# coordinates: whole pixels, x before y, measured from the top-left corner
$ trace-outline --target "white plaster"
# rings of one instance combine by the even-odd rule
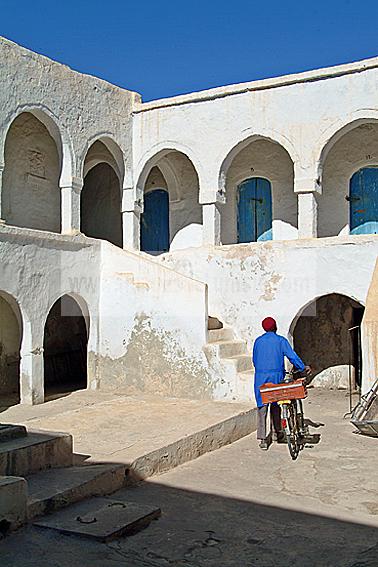
[[[172,251],[194,247],[198,247],[202,246],[203,242],[203,228],[201,224],[192,223],[178,231],[171,243],[170,247],[170,251]]]

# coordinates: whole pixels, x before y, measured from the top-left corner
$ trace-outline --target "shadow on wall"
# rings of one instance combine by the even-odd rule
[[[362,320],[364,309],[359,303],[343,295],[337,294],[330,294],[317,299],[307,307],[296,323],[293,334],[295,350],[306,363],[312,365],[315,371],[315,379],[313,384],[334,388],[343,387],[348,388],[350,373],[353,381],[353,386],[361,384],[361,355],[359,341],[359,328]],[[358,328],[349,331],[353,326]]]
[[[122,247],[122,226],[120,198],[120,182],[113,168],[108,163],[99,163],[88,172],[85,178],[81,196],[81,231],[86,235],[95,238],[106,240],[117,246]]]

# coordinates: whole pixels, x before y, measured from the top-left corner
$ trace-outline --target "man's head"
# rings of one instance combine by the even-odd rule
[[[262,326],[265,332],[276,332],[277,330],[277,324],[275,320],[271,317],[266,317],[262,322]]]

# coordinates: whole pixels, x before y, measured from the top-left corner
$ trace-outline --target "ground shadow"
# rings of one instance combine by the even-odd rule
[[[123,537],[106,544],[35,527],[30,525],[10,535],[0,542],[1,564],[7,567],[171,567],[375,567],[378,548],[378,530],[372,527],[290,509],[293,505],[288,495],[287,506],[277,507],[217,495],[217,486],[213,486],[214,494],[186,490],[149,481],[139,481],[135,480],[128,486],[110,497],[126,503],[130,501],[160,507],[163,515],[142,531],[130,537]]]

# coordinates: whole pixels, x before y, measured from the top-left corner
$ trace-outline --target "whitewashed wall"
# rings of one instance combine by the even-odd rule
[[[161,262],[182,273],[208,283],[208,305],[209,315],[217,317],[226,325],[234,329],[238,337],[247,340],[250,350],[256,337],[262,334],[261,320],[271,315],[278,321],[279,333],[290,338],[297,319],[306,307],[319,297],[333,293],[343,294],[364,306],[378,252],[378,239],[373,236],[339,237],[317,240],[259,243],[219,247],[208,249],[203,248],[173,252],[160,257]],[[332,385],[345,385],[345,370],[338,376],[332,378]],[[316,361],[308,360],[313,364],[316,368]]]
[[[137,392],[178,397],[201,398],[211,398],[214,387],[203,350],[207,334],[207,285],[179,274],[149,259],[148,255],[138,255],[127,253],[107,244],[102,244],[100,315],[101,325],[99,350],[97,360],[99,375],[99,388],[132,394]]]

